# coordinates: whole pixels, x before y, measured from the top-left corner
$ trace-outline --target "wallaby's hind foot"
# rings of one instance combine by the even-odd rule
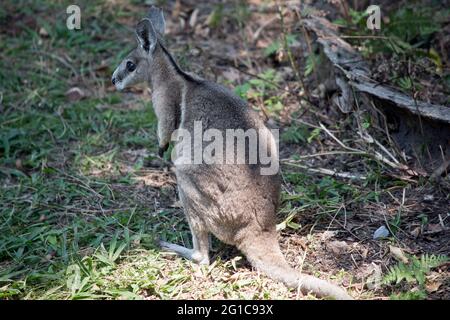
[[[166,250],[169,251],[174,252],[181,256],[185,258],[201,265],[208,265],[210,264],[208,255],[203,253],[198,250],[194,249],[189,249],[185,247],[175,244],[169,243],[164,241],[160,241],[159,244],[161,248]]]

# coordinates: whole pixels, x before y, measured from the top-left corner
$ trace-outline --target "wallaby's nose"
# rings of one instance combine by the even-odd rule
[[[116,82],[116,78],[112,78],[112,83],[114,86]]]

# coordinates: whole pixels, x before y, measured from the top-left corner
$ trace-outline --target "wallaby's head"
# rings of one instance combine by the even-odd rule
[[[157,43],[163,35],[165,30],[165,22],[162,10],[152,6],[149,11],[147,17],[141,20],[136,27],[136,34],[138,45],[134,50],[130,52],[127,56],[119,65],[114,72],[112,78],[112,82],[116,89],[121,90],[132,85],[149,80],[148,77],[152,69],[154,59],[154,55]]]

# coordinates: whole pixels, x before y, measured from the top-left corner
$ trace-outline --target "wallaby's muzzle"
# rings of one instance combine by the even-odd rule
[[[120,64],[119,66],[114,72],[111,79],[112,84],[115,86],[116,90],[120,91],[124,89],[126,86],[126,84],[132,80],[133,76],[129,76],[129,79],[125,79],[121,73],[120,70]]]

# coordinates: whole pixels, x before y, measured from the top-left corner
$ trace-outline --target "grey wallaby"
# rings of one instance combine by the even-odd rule
[[[247,258],[254,267],[291,288],[299,288],[304,293],[311,292],[320,297],[331,297],[337,299],[352,299],[343,289],[326,281],[307,275],[302,274],[289,266],[281,252],[277,238],[276,225],[276,213],[279,201],[281,182],[278,168],[273,175],[263,175],[259,172],[263,166],[259,161],[255,164],[240,163],[236,164],[221,163],[207,164],[175,163],[178,191],[192,234],[193,250],[177,245],[164,242],[160,242],[161,248],[173,251],[200,264],[209,264],[209,233],[214,234],[217,238],[225,243],[236,246]],[[193,134],[196,121],[202,122],[202,130],[213,129],[222,134],[229,129],[254,130],[265,133],[265,138],[258,148],[270,155],[272,161],[278,162],[278,152],[273,135],[258,116],[245,102],[223,86],[200,78],[182,71],[168,51],[164,43],[165,22],[162,10],[152,6],[147,16],[137,24],[136,31],[138,46],[120,64],[113,74],[112,82],[119,91],[138,82],[148,82],[152,90],[152,102],[158,121],[159,150],[161,154],[166,150],[173,134],[181,129]]]

